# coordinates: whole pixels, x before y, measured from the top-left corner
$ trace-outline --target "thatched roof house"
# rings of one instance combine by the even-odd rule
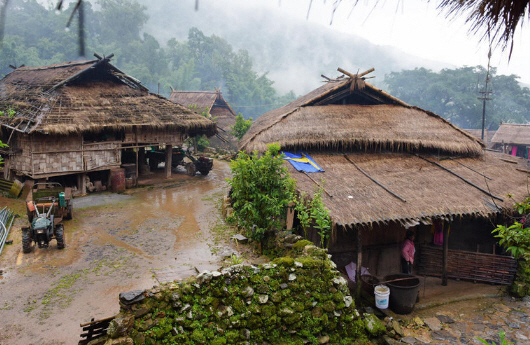
[[[484,132],[484,138],[483,142],[485,143],[487,149],[488,148],[492,148],[492,138],[495,134],[496,130],[491,130],[485,129]],[[482,129],[463,129],[467,132],[471,134],[477,138],[481,139],[482,135]]]
[[[515,156],[523,157],[529,159],[528,152],[530,148],[530,125],[526,124],[514,124],[502,123],[492,139],[495,149],[498,149],[506,153],[509,153]]]
[[[0,109],[4,111],[4,116],[0,116],[1,140],[10,146],[4,174],[10,177],[17,175],[36,179],[106,170],[118,167],[122,164],[122,149],[142,150],[146,147],[180,145],[186,137],[204,134],[211,136],[217,132],[213,122],[188,109],[150,92],[137,80],[119,70],[109,62],[112,56],[104,58],[98,56],[95,60],[64,63],[50,66],[17,68],[0,81]]]
[[[510,193],[519,201],[526,195],[527,172],[515,170],[524,166],[507,162],[497,154],[484,151],[484,145],[480,140],[433,113],[408,104],[365,82],[360,75],[351,76],[327,81],[324,85],[286,106],[271,111],[258,118],[241,141],[240,150],[263,152],[269,143],[278,142],[286,152],[306,151],[325,172],[309,174],[298,171],[286,162],[292,177],[296,180],[298,191],[311,195],[320,185],[324,190],[323,197],[325,205],[329,210],[334,226],[330,249],[340,265],[341,255],[356,251],[354,244],[359,242],[360,232],[364,233],[361,241],[364,246],[390,246],[397,251],[396,246],[404,237],[405,229],[417,226],[421,243],[428,243],[431,224],[442,220],[452,224],[451,236],[457,240],[452,243],[458,249],[476,248],[476,243],[467,243],[468,239],[459,241],[459,236],[467,236],[465,220],[485,220],[495,217],[512,208],[513,202],[506,195]],[[387,260],[387,265],[397,271],[396,263],[399,253]],[[367,257],[374,270],[385,264],[380,259],[376,264]],[[488,251],[493,247],[485,243]]]
[[[181,91],[173,90],[169,96],[169,100],[194,110],[200,113],[205,112],[214,120],[220,132],[216,139],[212,138],[212,146],[219,147],[229,148],[234,150],[237,149],[237,140],[234,136],[230,134],[231,128],[235,125],[236,117],[235,113],[228,103],[223,97],[219,89],[215,91]]]

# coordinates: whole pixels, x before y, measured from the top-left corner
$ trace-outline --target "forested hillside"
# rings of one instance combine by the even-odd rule
[[[280,18],[268,12],[250,13],[238,12],[220,3],[210,3],[196,12],[189,1],[160,0],[155,2],[143,0],[84,0],[85,8],[86,58],[91,59],[94,52],[103,55],[115,54],[112,62],[125,72],[137,78],[153,92],[168,96],[172,88],[180,90],[213,90],[220,87],[223,94],[235,111],[247,118],[255,118],[294,99],[296,94],[307,93],[319,86],[322,80],[320,73],[334,78],[339,74],[336,70],[339,66],[354,73],[361,69],[376,68],[369,82],[412,104],[434,112],[464,128],[481,128],[482,102],[478,100],[487,73],[483,67],[444,68],[438,73],[439,65],[417,59],[396,50],[374,45],[354,35],[341,34],[324,28],[287,20],[278,25]],[[10,0],[7,12],[4,40],[0,52],[0,72],[3,76],[11,71],[10,65],[36,66],[78,60],[77,15],[73,20],[70,31],[64,28],[72,11],[73,3],[58,13],[53,7],[55,0],[47,7],[34,0]],[[487,128],[496,129],[501,121],[506,122],[527,123],[530,119],[530,91],[518,85],[517,76],[496,75],[493,68],[490,86],[493,93],[487,105]],[[428,70],[417,66],[431,66]]]
[[[390,73],[385,79],[390,93],[408,103],[436,113],[460,127],[469,129],[482,127],[483,101],[478,99],[484,90],[487,71],[482,67],[463,67],[455,69],[444,69],[439,72],[435,72],[422,68]],[[530,90],[526,87],[521,87],[517,80],[517,76],[496,75],[496,71],[494,67],[490,72],[490,77],[488,85],[489,99],[486,104],[486,115],[485,128],[492,130],[496,130],[501,122],[526,123],[530,122]]]
[[[95,6],[85,1],[86,49],[87,58],[91,59],[94,52],[104,56],[114,53],[113,63],[119,68],[138,79],[153,91],[168,96],[172,88],[183,90],[213,90],[220,87],[224,95],[236,112],[240,112],[246,117],[256,117],[270,110],[285,104],[295,98],[293,91],[281,96],[277,93],[266,73],[258,74],[254,69],[252,60],[247,51],[243,50],[234,51],[228,42],[215,35],[207,36],[195,28],[190,28],[187,39],[182,41],[172,38],[162,45],[156,38],[143,30],[148,19],[147,8],[132,0],[99,0]],[[53,8],[46,8],[35,0],[12,0],[7,11],[5,34],[0,56],[0,72],[3,76],[11,71],[10,65],[38,66],[70,61],[78,60],[77,20],[72,21],[71,30],[64,30],[73,5],[59,13]]]

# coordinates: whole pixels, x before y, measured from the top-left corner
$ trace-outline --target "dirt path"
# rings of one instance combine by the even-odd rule
[[[221,265],[221,252],[226,250],[220,236],[226,228],[220,219],[218,203],[226,189],[225,178],[229,176],[229,168],[227,163],[216,161],[214,169],[208,176],[187,177],[184,173],[175,174],[170,181],[153,179],[151,186],[130,190],[125,194],[100,194],[74,199],[74,221],[65,221],[66,241],[66,250],[57,250],[55,240],[48,249],[35,249],[29,254],[22,254],[20,227],[27,224],[22,201],[0,198],[0,206],[7,206],[25,216],[16,221],[9,237],[15,244],[6,246],[0,258],[0,269],[4,270],[0,278],[0,345],[19,344],[75,344],[79,339],[81,323],[114,315],[119,311],[118,294],[126,291],[149,288],[161,282],[189,276],[205,269],[215,269]]]

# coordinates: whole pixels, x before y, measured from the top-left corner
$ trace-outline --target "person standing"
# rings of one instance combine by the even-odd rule
[[[402,273],[411,274],[412,268],[414,261],[415,248],[414,243],[415,235],[412,230],[407,230],[406,237],[402,244],[401,249],[401,261]]]

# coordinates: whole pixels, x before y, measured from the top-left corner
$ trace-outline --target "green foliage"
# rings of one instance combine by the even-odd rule
[[[197,142],[197,150],[200,151],[204,151],[209,145],[209,141],[205,135],[201,135],[203,136],[198,137]]]
[[[324,246],[329,236],[331,228],[331,220],[329,215],[329,211],[326,209],[322,200],[322,191],[320,188],[314,195],[313,199],[311,203],[311,218],[316,222],[315,228],[319,230],[318,233],[320,235],[321,247],[325,247]]]
[[[86,52],[97,52],[101,55],[115,54],[112,63],[125,72],[138,79],[154,92],[160,91],[164,96],[168,96],[171,87],[181,90],[211,90],[222,85],[225,90],[224,96],[237,112],[244,111],[247,118],[251,116],[256,117],[272,109],[285,104],[296,98],[292,92],[282,96],[277,95],[267,74],[258,74],[254,69],[252,60],[246,50],[234,51],[229,43],[216,35],[206,36],[196,28],[190,28],[187,40],[180,42],[173,38],[161,43],[153,36],[149,34],[146,26],[148,19],[147,8],[135,0],[97,0],[94,7],[91,2],[84,2]],[[44,2],[21,0],[11,0],[9,14],[5,20],[5,27],[0,58],[0,74],[4,75],[10,72],[9,64],[19,66],[23,64],[32,67],[79,60],[77,30],[65,30],[65,24],[76,3],[71,2],[57,15],[53,6],[45,7]],[[75,18],[72,27],[77,25]]]
[[[0,142],[0,148],[4,148],[9,146],[7,145],[1,141]],[[0,155],[0,167],[3,163],[3,159]]]
[[[233,253],[230,257],[229,261],[230,265],[237,265],[243,262],[244,260],[244,258],[240,256],[238,256],[234,254]]]
[[[0,111],[0,116],[4,117],[4,116],[9,118],[13,118],[15,114],[16,113],[14,109],[10,108],[9,108],[5,111]]]
[[[463,128],[482,128],[482,102],[476,99],[480,96],[479,91],[483,91],[487,71],[481,66],[476,67],[463,67],[455,69],[444,69],[437,73],[424,68],[419,68],[397,72],[393,72],[385,76],[385,81],[391,94],[410,104],[415,105],[433,112]],[[530,115],[527,110],[530,106],[530,89],[520,86],[515,75],[497,75],[494,67],[490,72],[490,82],[487,87],[492,93],[486,107],[486,129],[496,130],[501,122],[526,123],[530,121]]]
[[[530,255],[530,228],[526,227],[521,223],[516,221],[511,225],[507,227],[503,225],[498,225],[496,229],[493,230],[493,233],[496,233],[495,237],[499,239],[499,244],[505,247],[507,251],[511,253],[515,258],[521,258]]]
[[[250,127],[252,123],[252,118],[245,120],[243,116],[242,116],[240,112],[236,117],[236,121],[234,125],[234,126],[231,127],[231,132],[229,132],[240,140],[248,130]]]
[[[498,345],[508,345],[513,344],[513,342],[509,342],[506,338],[505,333],[504,331],[500,331],[499,334],[499,341]],[[482,343],[488,345],[496,345],[498,344],[494,342],[490,343],[483,339],[479,337],[477,337],[477,341],[478,340]]]
[[[519,260],[515,280],[510,288],[510,292],[515,296],[522,297],[530,293],[530,227],[528,227],[530,211],[530,197],[527,197],[522,203],[515,203],[514,208],[522,217],[509,226],[503,225],[497,225],[497,228],[492,231],[496,238],[499,238],[499,244],[503,246],[514,257]]]
[[[279,155],[280,148],[279,144],[271,144],[266,152],[260,157],[257,151],[249,155],[243,152],[239,153],[237,159],[230,163],[233,178],[228,180],[231,187],[231,197],[233,201],[234,214],[231,219],[247,231],[247,236],[257,241],[263,241],[266,232],[276,228],[280,228],[280,219],[284,216],[287,206],[293,199],[295,185],[294,180],[290,178],[287,168],[283,166],[283,155]]]
[[[523,258],[530,259],[530,227],[526,226],[527,218],[530,213],[530,196],[520,203],[515,203],[514,208],[522,217],[519,221],[515,221],[511,226],[497,225],[497,228],[492,231],[496,238],[499,238],[499,244],[501,245],[516,258]]]
[[[315,228],[318,229],[318,233],[320,237],[320,243],[321,247],[324,247],[330,234],[332,222],[328,212],[322,200],[322,194],[323,190],[321,189],[314,193],[312,200],[310,200],[306,193],[302,192],[295,204],[295,210],[306,238],[307,236],[307,230],[313,222]]]

